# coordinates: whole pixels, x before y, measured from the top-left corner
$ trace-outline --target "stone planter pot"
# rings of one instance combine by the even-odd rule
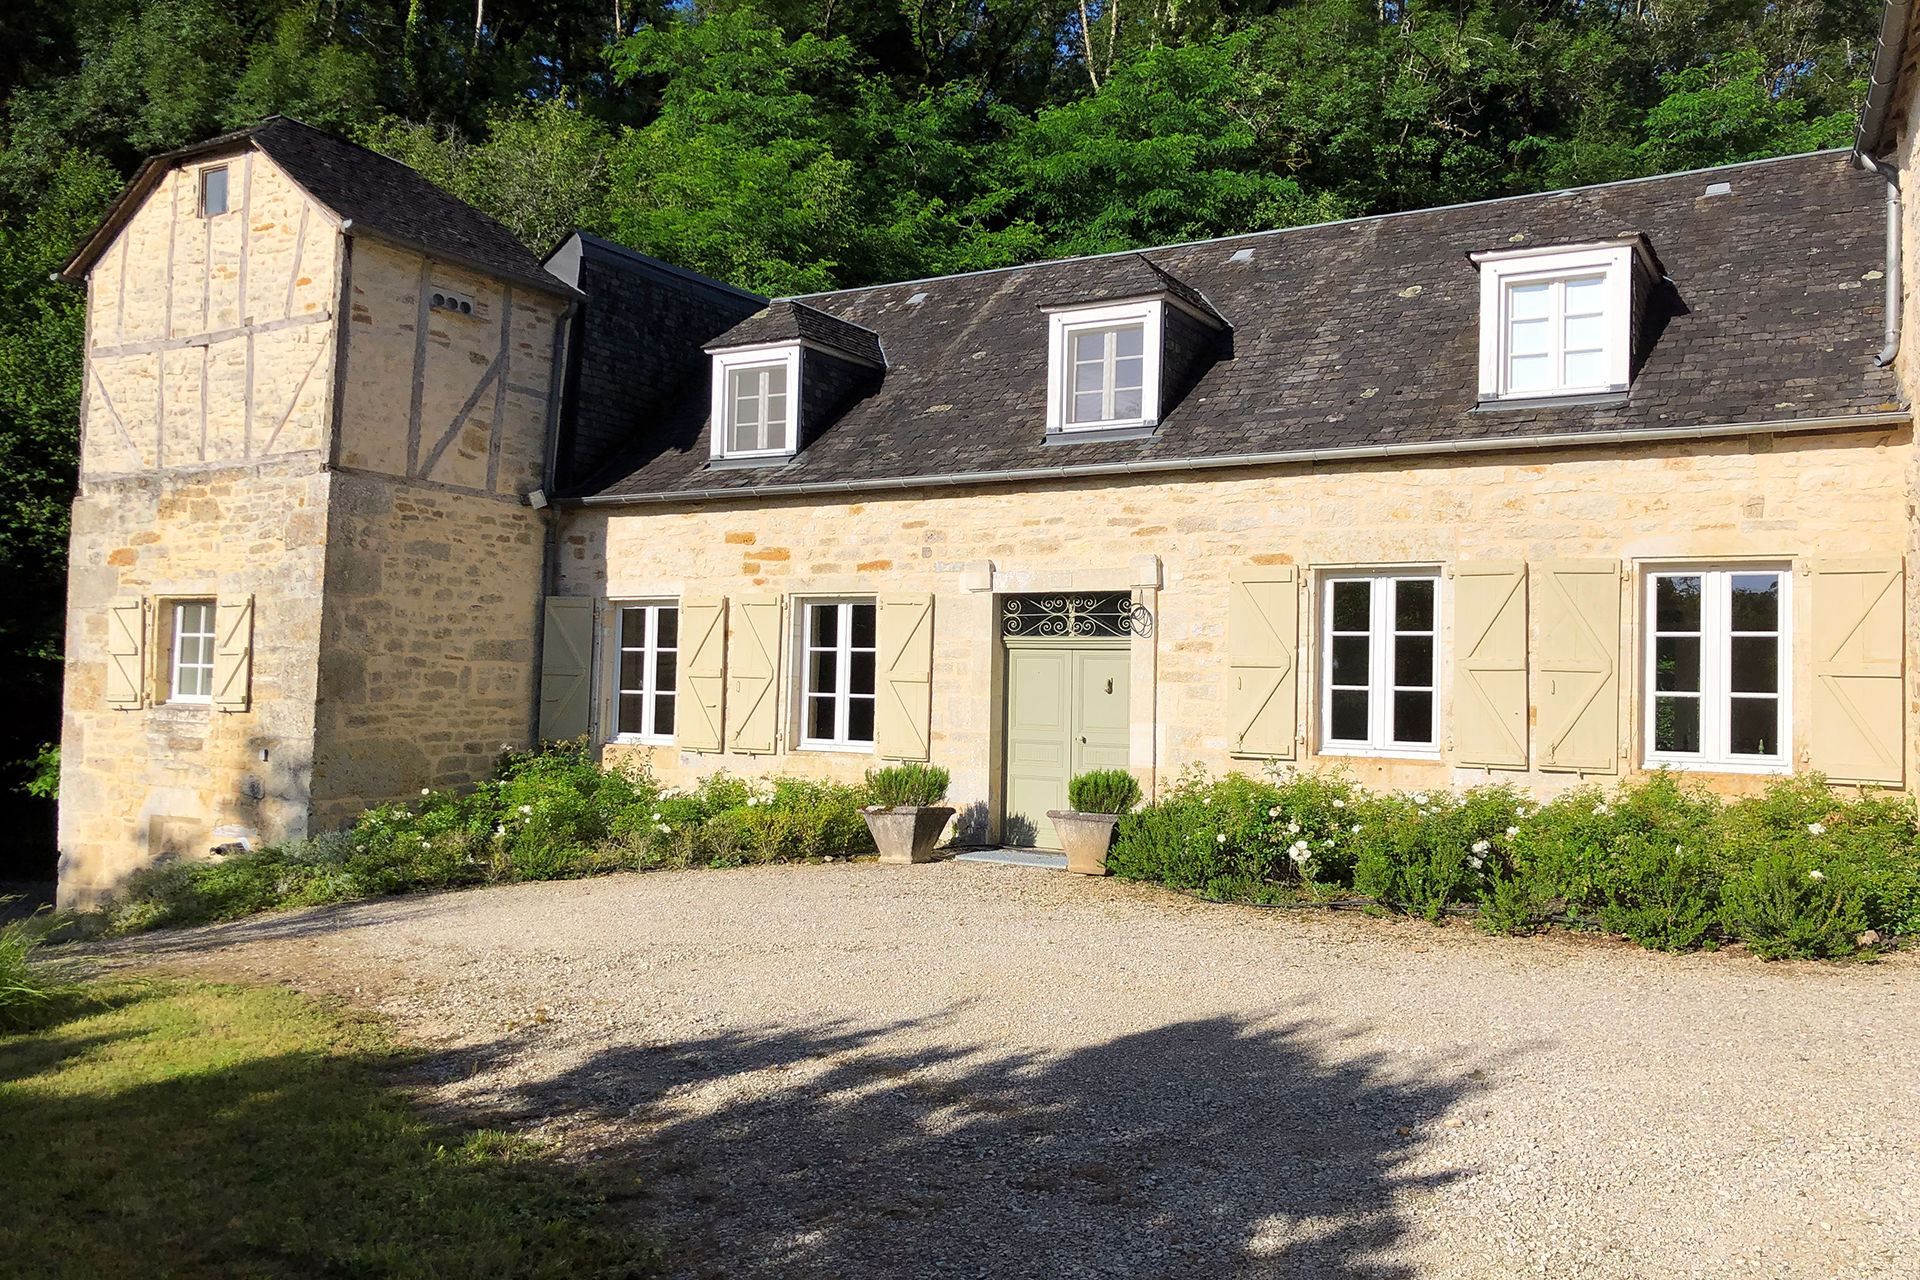
[[[932,861],[934,846],[955,812],[951,807],[931,806],[902,806],[897,808],[864,810],[862,815],[878,849],[878,861],[887,864],[911,864]]]
[[[1071,872],[1090,875],[1105,875],[1107,853],[1120,815],[1071,811],[1048,811],[1048,815],[1060,837],[1067,860],[1067,869]]]

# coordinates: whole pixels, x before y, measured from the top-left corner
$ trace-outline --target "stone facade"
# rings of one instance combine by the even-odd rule
[[[202,856],[218,846],[296,838],[427,785],[462,783],[485,774],[502,745],[531,739],[545,520],[523,497],[541,484],[559,386],[556,364],[566,302],[558,293],[511,285],[351,230],[261,151],[239,146],[163,172],[91,266],[79,496],[73,514],[60,836],[62,904],[97,902],[131,871],[168,856]],[[173,601],[251,602],[239,699],[191,702],[171,697],[167,667]],[[116,618],[140,617],[139,689],[112,697]],[[200,167],[229,168],[229,212],[202,217],[197,203]],[[469,299],[468,311],[431,310],[433,290]]]
[[[1000,802],[998,592],[1129,589],[1156,617],[1152,636],[1132,640],[1132,768],[1152,792],[1188,766],[1260,768],[1231,754],[1226,634],[1229,575],[1237,565],[1297,564],[1309,581],[1321,569],[1613,557],[1627,568],[1667,560],[1765,558],[1803,570],[1815,558],[1899,556],[1907,545],[1911,433],[1906,428],[1468,456],[1412,462],[1308,466],[1052,484],[915,491],[844,502],[809,500],[570,512],[561,531],[560,590],[603,599],[931,592],[935,602],[931,757],[954,772],[953,800],[977,818],[968,835],[986,839]],[[1320,756],[1312,695],[1318,679],[1310,597],[1301,602],[1299,723],[1305,767],[1343,766],[1370,786],[1464,786],[1494,777],[1549,791],[1577,782],[1579,774],[1463,767],[1444,746],[1439,761]],[[772,759],[616,745],[611,754],[644,753],[662,778],[679,783],[718,769],[854,778],[876,763],[872,755],[797,751],[791,626],[782,659],[782,748]],[[1623,775],[1639,761],[1638,591],[1622,581],[1618,721]],[[1793,645],[1795,705],[1808,706],[1810,645]],[[1441,725],[1447,724],[1449,634],[1442,634]],[[1797,634],[1807,634],[1811,593],[1795,591]],[[1755,784],[1751,776],[1711,775],[1714,784],[1737,790]]]

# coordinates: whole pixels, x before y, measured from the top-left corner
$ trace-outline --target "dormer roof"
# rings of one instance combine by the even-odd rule
[[[777,299],[709,343],[705,350],[712,352],[748,347],[795,342],[809,344],[858,363],[884,368],[886,362],[878,333],[795,299]]]
[[[1194,314],[1223,328],[1231,326],[1200,291],[1156,264],[1142,252],[1118,254],[1094,277],[1062,288],[1059,295],[1042,301],[1043,309],[1053,310],[1160,297],[1173,300]]]

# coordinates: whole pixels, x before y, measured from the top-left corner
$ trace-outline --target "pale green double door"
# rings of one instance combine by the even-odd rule
[[[1004,844],[1054,849],[1061,847],[1047,811],[1067,808],[1067,783],[1072,776],[1093,769],[1126,768],[1129,754],[1129,643],[1041,640],[1007,642],[1005,720],[1006,780],[1002,838]]]

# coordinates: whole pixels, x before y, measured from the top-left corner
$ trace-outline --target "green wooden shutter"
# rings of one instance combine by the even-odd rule
[[[777,715],[776,678],[780,648],[782,602],[779,596],[743,597],[737,601],[738,626],[732,642],[732,652],[727,671],[729,686],[728,695],[733,708],[730,748],[741,753],[770,754],[775,750],[777,735]]]
[[[1539,767],[1544,770],[1612,773],[1618,770],[1619,708],[1620,564],[1617,560],[1546,561],[1533,567],[1536,585],[1533,600],[1539,624],[1535,702],[1538,714]]]
[[[213,705],[221,711],[236,712],[248,710],[250,702],[254,597],[247,595],[238,597],[219,597],[216,608],[215,643],[213,678]]]
[[[1231,577],[1228,616],[1229,681],[1227,714],[1231,728],[1230,750],[1235,756],[1293,759],[1296,751],[1296,661],[1299,607],[1296,568],[1291,565],[1249,567],[1235,572]]]
[[[108,608],[107,660],[105,698],[110,708],[135,709],[143,705],[146,686],[145,665],[146,611],[143,597],[122,597],[112,601]]]
[[[722,748],[723,707],[726,666],[726,599],[682,599],[679,608],[679,661],[676,692],[676,743],[684,749],[703,752],[719,752]]]
[[[595,601],[578,597],[547,597],[544,603],[539,736],[546,741],[572,740],[589,733],[591,713],[591,656]]]
[[[878,603],[877,635],[879,684],[876,702],[875,750],[882,757],[907,760],[930,760],[930,729],[933,597],[927,593],[883,595]]]
[[[1898,784],[1903,778],[1904,740],[1903,646],[1904,640],[1903,567],[1898,558],[1818,561],[1811,565],[1812,698],[1807,721],[1807,757],[1813,768],[1836,780]]]
[[[1489,562],[1462,564],[1454,570],[1453,623],[1454,680],[1450,703],[1455,759],[1458,763],[1521,769],[1527,765],[1527,570],[1523,562]]]

